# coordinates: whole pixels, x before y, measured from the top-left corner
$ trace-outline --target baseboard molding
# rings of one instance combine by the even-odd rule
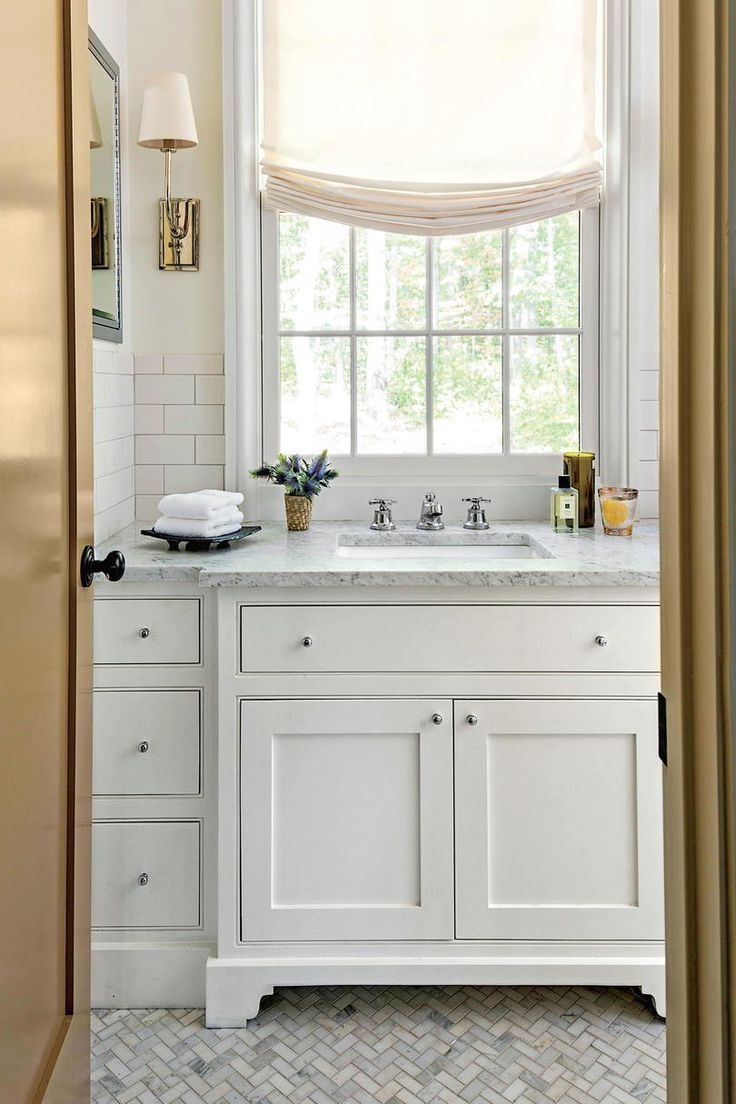
[[[262,958],[211,958],[207,964],[206,1024],[211,1028],[241,1027],[258,1014],[261,998],[273,992],[274,986],[329,985],[558,985],[635,986],[653,998],[660,1017],[666,1016],[665,965],[662,945],[630,945],[611,956],[575,945],[549,944],[546,957],[517,955],[493,957],[491,947],[483,956],[467,951],[465,957],[455,957],[377,954],[374,958],[352,957],[346,949],[331,957],[316,957],[307,953],[301,958],[267,957],[265,950]]]
[[[92,943],[92,1008],[202,1008],[205,1003],[206,963],[214,951],[213,945],[208,943]]]

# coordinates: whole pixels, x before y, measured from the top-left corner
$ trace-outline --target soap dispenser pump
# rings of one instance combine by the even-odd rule
[[[571,477],[567,474],[558,476],[558,485],[551,488],[550,503],[550,521],[552,529],[559,533],[578,533],[578,491],[571,486]]]

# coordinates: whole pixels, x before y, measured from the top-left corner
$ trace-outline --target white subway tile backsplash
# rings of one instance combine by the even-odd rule
[[[134,429],[133,406],[99,408],[94,411],[94,437],[95,443],[108,441],[133,435]]]
[[[658,491],[659,487],[659,463],[656,461],[642,461],[639,465],[639,469],[638,486],[640,491]]]
[[[642,520],[653,519],[659,517],[659,496],[657,491],[651,491],[645,490],[639,492],[638,507],[638,517]]]
[[[129,467],[114,473],[95,479],[94,495],[95,499],[95,512],[101,512],[107,510],[123,501],[132,498],[134,493],[134,486],[133,469]]]
[[[94,526],[95,542],[99,544],[108,539],[135,520],[135,500],[131,497],[104,511],[95,513]]]
[[[225,381],[224,376],[197,376],[196,381],[195,394],[197,404],[224,404],[225,400]]]
[[[132,353],[128,352],[115,352],[116,366],[116,370],[131,376],[134,376],[134,357]]]
[[[655,370],[653,371],[642,371],[639,375],[639,396],[641,400],[658,402],[659,398],[659,372]]]
[[[639,403],[639,426],[640,430],[658,431],[659,427],[659,405],[658,401],[650,400],[644,400]]]
[[[155,516],[155,504],[151,497],[174,491],[195,490],[207,485],[222,487],[224,482],[224,427],[222,357],[180,356],[163,358],[164,374],[161,373],[161,358],[150,356],[136,358],[136,365],[144,370],[136,379],[136,513],[138,517]],[[195,378],[194,372],[206,373]]]
[[[133,355],[104,345],[93,344],[94,445],[94,475],[95,541],[104,541],[133,520],[134,514],[134,360]]]
[[[134,382],[132,376],[112,374],[98,373],[94,376],[94,408],[110,407],[130,405],[134,402],[133,391]]]
[[[136,446],[135,451],[137,464],[192,464],[194,460],[194,435],[162,435],[142,435],[136,437]]]
[[[144,375],[136,378],[135,397],[138,404],[194,404],[194,376],[164,376]]]
[[[161,496],[160,494],[149,495],[145,494],[137,494],[135,500],[135,516],[136,520],[144,522],[153,523],[159,515],[158,508],[158,502]]]
[[[96,443],[94,447],[94,474],[97,479],[133,465],[134,460],[134,438],[130,436],[109,441]]]
[[[136,405],[135,410],[135,431],[137,435],[148,434],[162,434],[164,431],[164,407],[160,405]]]
[[[164,414],[164,433],[222,434],[224,426],[224,414],[222,405],[215,406],[166,406]]]
[[[163,494],[164,478],[164,470],[162,465],[136,465],[135,472],[135,487],[137,495],[156,495],[160,496]]]
[[[222,374],[224,370],[224,360],[222,354],[167,354],[164,358],[164,372],[168,374],[188,374],[203,375]]]
[[[115,355],[113,351],[107,348],[103,349],[93,345],[93,371],[96,373],[107,373],[116,371],[115,362]]]
[[[225,460],[225,437],[214,435],[196,436],[195,453],[195,459],[197,464],[224,464]]]
[[[164,472],[164,485],[165,493],[183,493],[201,490],[206,488],[219,489],[224,489],[224,472],[221,465],[166,465]]]
[[[135,354],[135,375],[148,374],[152,374],[159,375],[163,374],[163,354]]]
[[[659,435],[657,431],[644,430],[639,432],[639,461],[655,461],[659,459]]]

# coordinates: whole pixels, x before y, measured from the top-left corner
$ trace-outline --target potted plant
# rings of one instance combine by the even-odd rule
[[[288,531],[304,531],[309,529],[311,519],[313,498],[320,493],[321,489],[329,486],[339,474],[328,462],[326,448],[318,456],[308,460],[296,454],[288,456],[280,452],[275,463],[265,465],[251,471],[250,475],[285,487],[285,508]]]

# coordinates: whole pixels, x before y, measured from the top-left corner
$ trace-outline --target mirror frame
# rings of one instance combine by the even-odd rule
[[[113,83],[114,125],[114,138],[113,225],[114,229],[113,240],[117,319],[108,319],[94,314],[94,307],[92,318],[93,337],[116,343],[122,343],[123,339],[122,253],[121,184],[120,109],[120,73],[118,65],[90,27],[88,31],[89,52],[108,74]]]

